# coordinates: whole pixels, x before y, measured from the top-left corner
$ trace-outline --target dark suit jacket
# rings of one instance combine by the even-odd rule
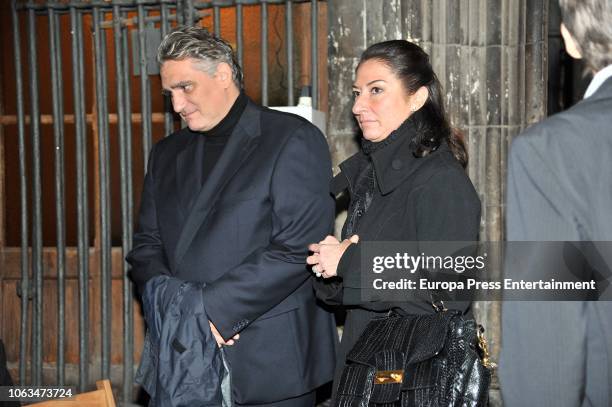
[[[507,203],[507,240],[512,241],[591,241],[607,249],[598,253],[608,269],[612,266],[612,164],[612,79],[608,79],[594,94],[568,110],[531,127],[513,142],[509,160]],[[529,302],[509,301],[503,306],[502,349],[499,374],[505,406],[612,406],[612,302]],[[522,269],[506,268],[507,277],[529,279],[552,278],[556,275],[541,275],[542,267],[527,267]],[[532,253],[523,253],[529,264],[534,265],[546,260],[542,251],[534,249]],[[600,295],[611,300],[609,286]]]
[[[249,101],[224,150],[208,179],[200,190],[200,166],[196,165],[201,149],[201,136],[186,129],[180,130],[156,144],[151,152],[142,197],[138,229],[128,260],[132,266],[131,276],[139,288],[152,276],[166,274],[188,281],[204,282],[203,295],[206,311],[223,337],[228,339],[238,332],[241,336],[236,345],[225,348],[231,367],[235,402],[250,404],[275,401],[303,394],[331,379],[336,341],[335,325],[332,316],[317,306],[305,261],[308,243],[319,241],[333,229],[334,202],[328,191],[331,169],[328,147],[322,134],[307,121],[296,116],[260,107]]]

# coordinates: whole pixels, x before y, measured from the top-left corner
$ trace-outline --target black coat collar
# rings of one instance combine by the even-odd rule
[[[394,190],[423,165],[433,156],[449,149],[448,144],[444,141],[436,151],[425,157],[415,157],[412,140],[416,134],[416,128],[413,120],[408,120],[396,131],[400,132],[399,139],[389,145],[372,152],[371,156],[375,171],[376,180],[382,195],[386,195]],[[335,195],[347,187],[352,191],[353,183],[358,174],[360,163],[367,159],[366,155],[360,151],[339,165],[341,172],[332,182],[332,191]]]

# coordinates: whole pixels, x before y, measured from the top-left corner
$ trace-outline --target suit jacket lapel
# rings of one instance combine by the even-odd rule
[[[205,221],[219,196],[220,191],[235,174],[257,145],[257,141],[260,134],[260,115],[256,106],[250,100],[239,121],[233,131],[218,161],[202,187],[193,204],[185,222],[177,243],[175,254],[175,264],[178,266],[187,251],[197,232]],[[195,188],[200,188],[198,183]]]

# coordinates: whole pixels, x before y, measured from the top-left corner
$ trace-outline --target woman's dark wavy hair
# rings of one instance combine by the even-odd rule
[[[367,48],[361,56],[357,69],[364,62],[368,60],[377,60],[387,65],[401,81],[409,94],[413,94],[422,86],[427,88],[429,96],[424,106],[411,116],[417,127],[417,134],[413,140],[415,146],[415,156],[422,157],[437,149],[443,141],[447,141],[453,154],[465,169],[468,159],[468,155],[462,135],[458,130],[452,128],[444,110],[441,86],[438,79],[431,66],[428,54],[415,44],[405,40],[392,40],[374,44]]]

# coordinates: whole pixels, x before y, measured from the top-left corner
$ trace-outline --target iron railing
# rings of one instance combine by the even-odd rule
[[[66,359],[66,329],[66,285],[67,279],[66,202],[65,193],[67,178],[76,179],[76,196],[78,304],[78,342],[79,346],[78,389],[83,392],[92,381],[90,335],[100,337],[100,371],[95,377],[111,378],[112,266],[111,212],[115,197],[111,196],[111,124],[115,124],[119,155],[121,230],[121,258],[130,250],[134,223],[132,127],[133,120],[128,35],[128,24],[135,20],[138,42],[141,142],[144,165],[152,143],[152,121],[163,123],[166,135],[174,131],[175,123],[169,100],[165,99],[163,116],[152,113],[151,86],[147,68],[147,44],[146,25],[158,23],[162,37],[170,30],[173,23],[194,24],[212,10],[214,32],[218,34],[222,30],[221,9],[229,6],[236,9],[236,54],[241,65],[244,58],[244,7],[261,7],[261,102],[268,104],[268,5],[284,5],[286,55],[287,105],[294,104],[294,65],[293,4],[304,0],[169,1],[163,0],[20,1],[12,0],[12,11],[16,98],[16,116],[19,162],[21,216],[20,220],[21,248],[19,371],[19,384],[43,385],[44,318],[46,313],[55,312],[43,308],[43,248],[42,195],[41,135],[40,86],[51,86],[52,114],[45,123],[53,123],[54,160],[57,317],[57,368],[55,385],[67,385]],[[121,260],[123,323],[123,398],[129,402],[133,396],[134,332],[133,288],[127,274],[128,264]],[[90,332],[90,216],[94,200],[98,206],[99,244],[100,332]],[[88,118],[86,103],[83,20],[91,17],[94,61],[95,119]],[[318,90],[317,0],[310,0],[312,14],[311,27],[311,81],[313,108],[317,108]],[[74,124],[76,176],[65,173],[65,123]],[[49,61],[41,61],[36,50],[43,46],[36,34],[37,18],[42,15],[48,18]],[[87,171],[90,143],[97,143],[98,175],[93,181]],[[114,77],[110,78],[105,29],[112,31],[114,50]],[[62,44],[60,16],[69,15],[71,44]],[[66,85],[72,87],[73,115],[68,121],[63,90]],[[66,61],[62,61],[62,47],[70,46],[72,78],[65,77]],[[29,115],[26,115],[23,70],[26,62],[28,66]],[[21,20],[27,15],[26,59],[22,56]],[[111,112],[109,105],[109,86],[115,86],[117,112]],[[51,77],[41,82],[39,66],[48,64]],[[89,195],[89,185],[94,181],[97,192],[92,200]],[[93,140],[87,124],[97,127],[97,140]],[[30,138],[26,141],[26,123]]]

